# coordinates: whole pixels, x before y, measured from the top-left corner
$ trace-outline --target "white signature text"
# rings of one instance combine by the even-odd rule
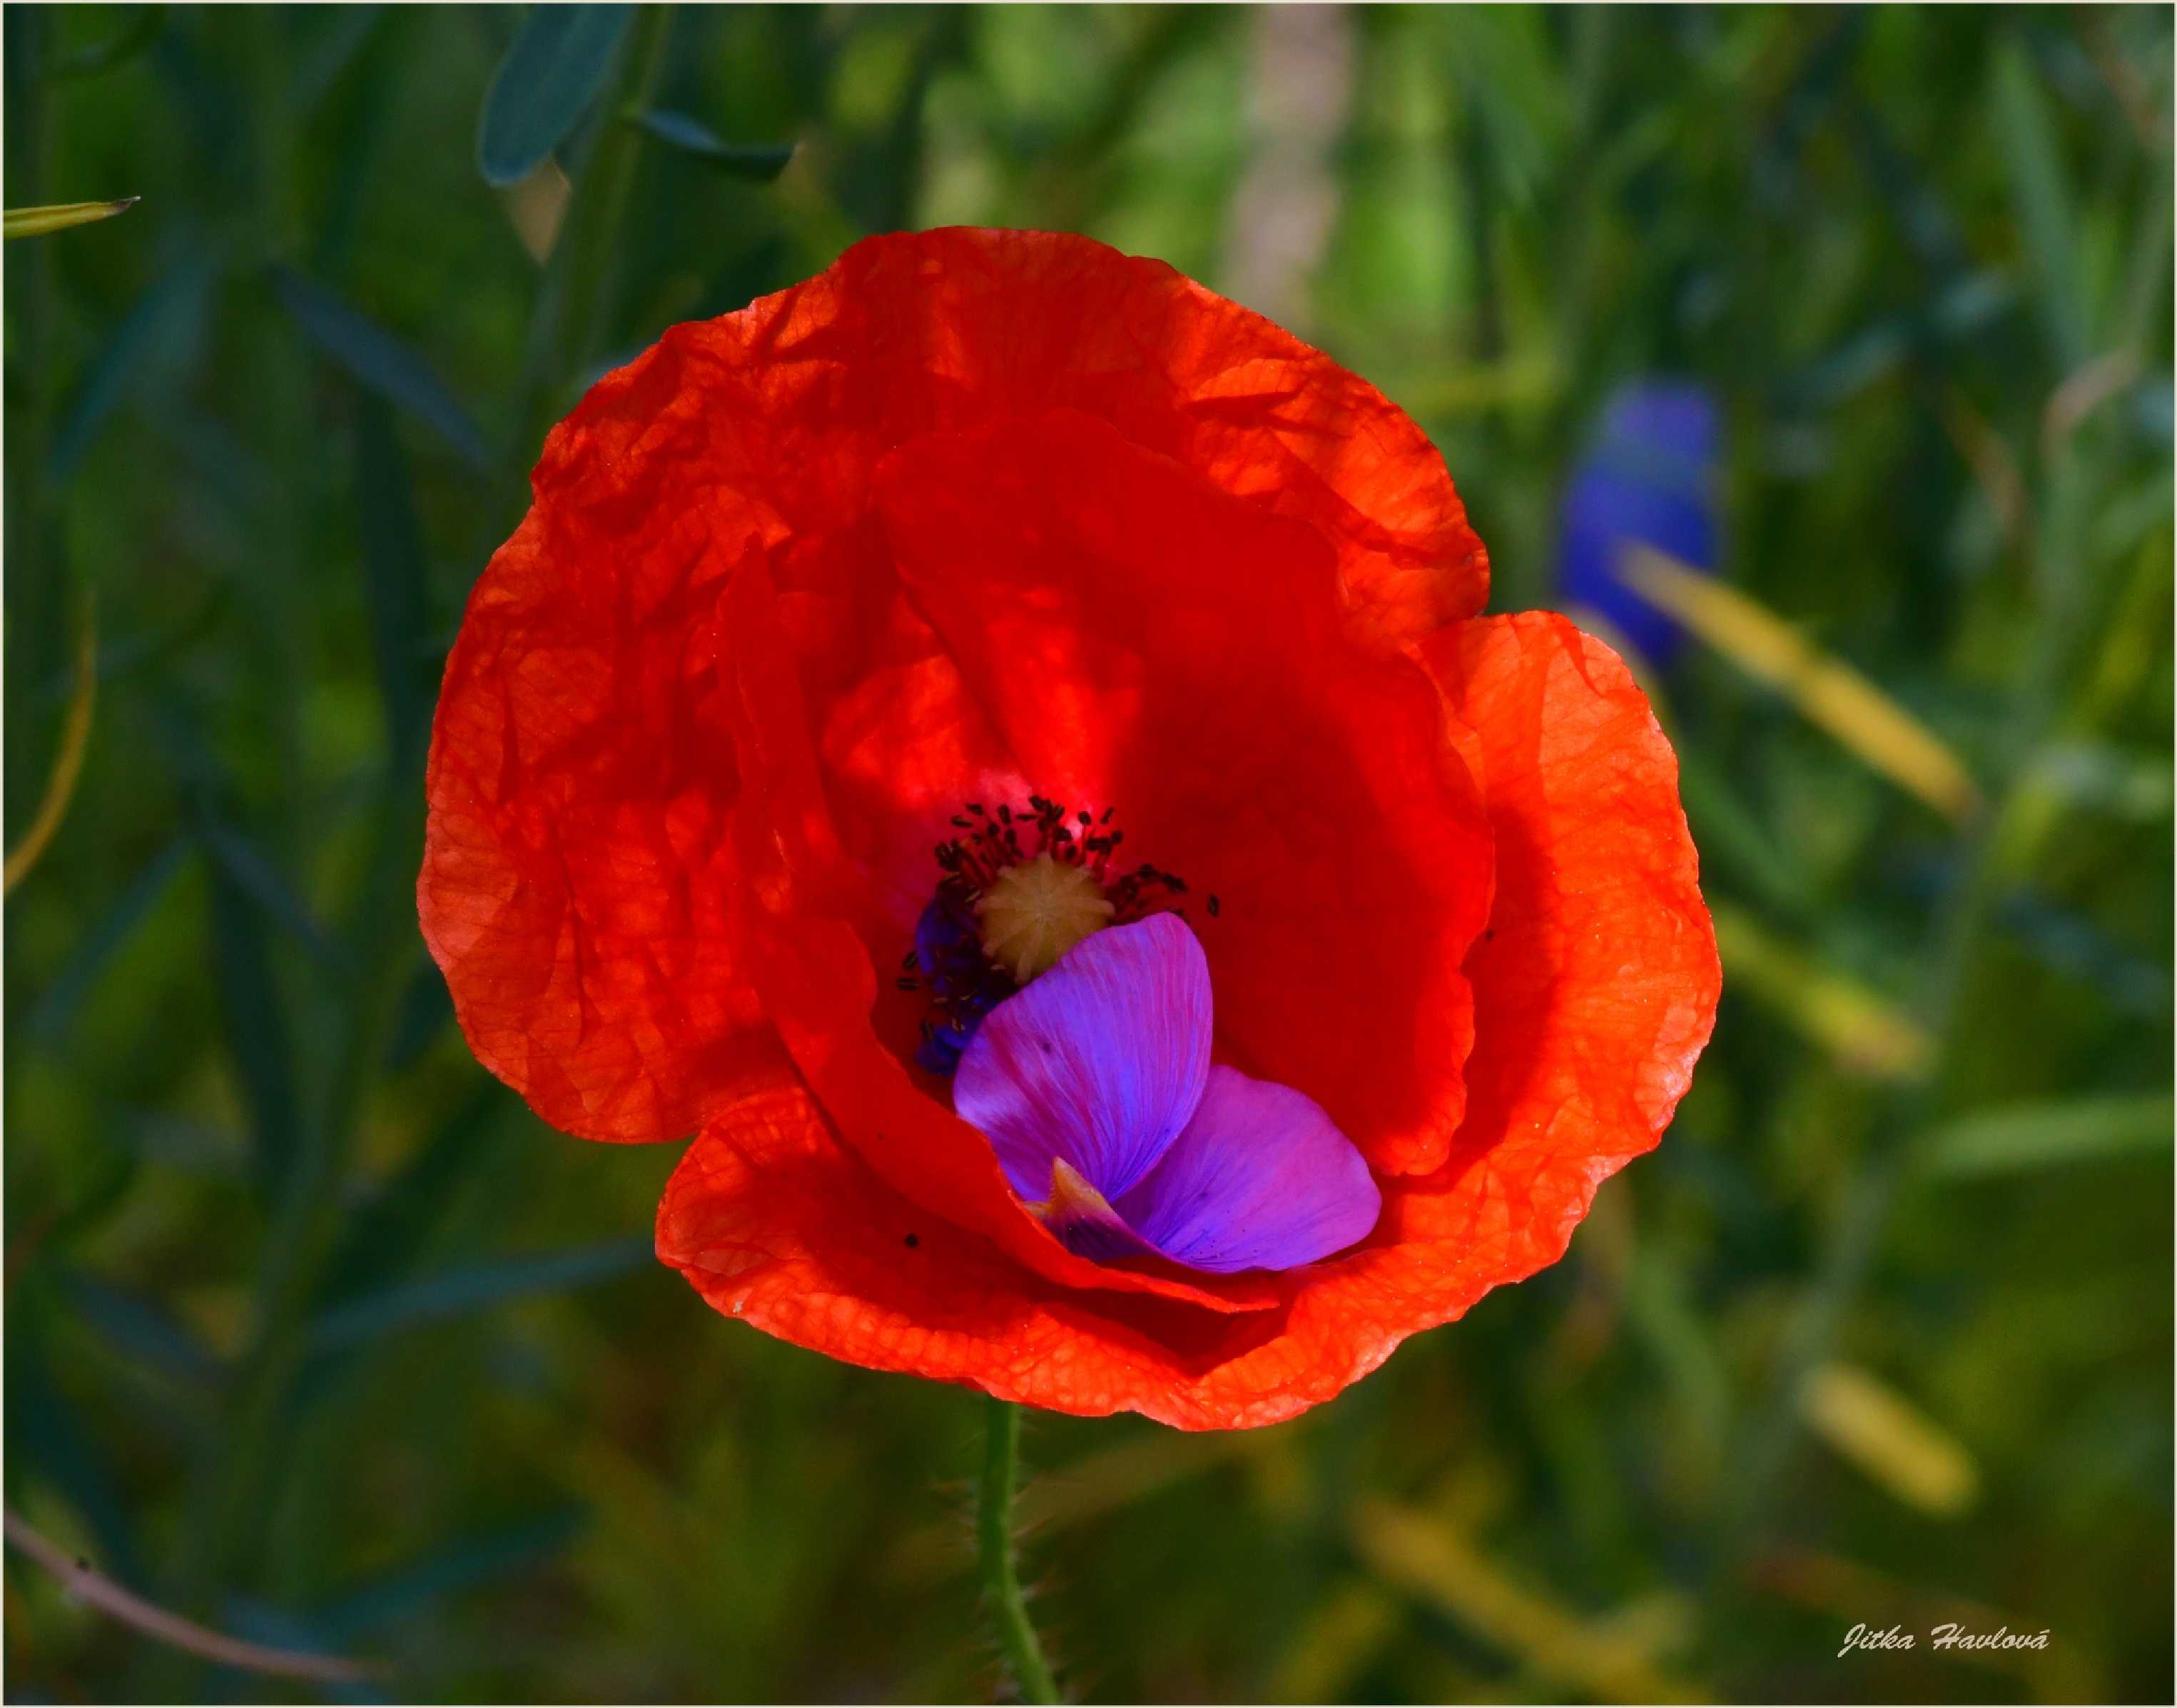
[[[1928,1646],[1940,1651],[2038,1651],[2049,1648],[2051,1633],[2045,1629],[2034,1633],[2011,1633],[2006,1626],[2000,1626],[1993,1632],[1972,1632],[1953,1622],[1937,1623],[1926,1633]],[[1915,1634],[1897,1625],[1879,1629],[1862,1622],[1851,1627],[1838,1653],[1840,1658],[1857,1650],[1865,1651],[1912,1650],[1920,1646]]]

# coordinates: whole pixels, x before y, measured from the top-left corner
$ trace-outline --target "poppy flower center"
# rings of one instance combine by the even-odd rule
[[[1046,851],[1028,863],[1010,868],[974,903],[985,955],[1023,984],[1051,967],[1068,949],[1111,921],[1116,909],[1094,874],[1078,865],[1061,864]]]
[[[919,919],[898,985],[928,994],[917,1064],[952,1078],[954,1110],[988,1138],[1016,1197],[1071,1251],[1098,1261],[1154,1256],[1208,1272],[1288,1269],[1318,1260],[1364,1236],[1380,1213],[1380,1192],[1357,1150],[1321,1107],[1297,1090],[1211,1062],[1213,1012],[1207,956],[1184,916],[1185,881],[1146,863],[1112,870],[1123,832],[1110,827],[1113,811],[1072,810],[1039,794],[1023,810],[970,803],[951,822],[962,833],[933,851],[942,876]]]
[[[930,1072],[949,1075],[984,1018],[999,1003],[1053,967],[1067,952],[1108,925],[1130,923],[1174,906],[1188,888],[1183,879],[1143,862],[1123,872],[1113,870],[1124,832],[1111,827],[1114,808],[1095,813],[1032,794],[1024,806],[969,802],[950,821],[960,834],[936,846],[933,854],[941,875],[932,899],[917,922],[914,947],[903,959],[898,988],[926,992],[931,1012],[922,1023],[917,1063]]]

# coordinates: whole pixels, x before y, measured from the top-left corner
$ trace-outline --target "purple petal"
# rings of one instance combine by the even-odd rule
[[[962,1056],[953,1085],[956,1111],[989,1138],[1015,1192],[1032,1203],[1051,1197],[1054,1163],[1065,1161],[1107,1199],[1115,1199],[1147,1173],[1187,1125],[1201,1100],[1208,1073],[1213,1014],[1209,972],[1202,948],[1183,921],[1161,914],[1099,931],[1069,951],[1054,967],[990,1012]]]
[[[1192,1121],[1154,1169],[1112,1204],[1124,1221],[1164,1256],[1195,1269],[1221,1273],[1248,1269],[1285,1269],[1324,1258],[1361,1239],[1374,1225],[1381,1211],[1381,1194],[1358,1150],[1316,1103],[1297,1090],[1219,1065],[1210,1070],[1206,1092]]]

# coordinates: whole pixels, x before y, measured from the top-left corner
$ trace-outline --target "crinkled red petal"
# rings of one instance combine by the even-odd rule
[[[1368,652],[1350,641],[1323,543],[1313,531],[1236,499],[1088,417],[1060,412],[912,441],[880,468],[878,490],[898,574],[958,663],[966,690],[1022,772],[1061,800],[1116,812],[1126,837],[1116,869],[1144,859],[1186,880],[1182,905],[1210,960],[1220,1056],[1312,1096],[1381,1170],[1423,1172],[1445,1156],[1463,1106],[1461,1069],[1472,1039],[1472,998],[1460,965],[1487,915],[1490,834],[1466,767],[1448,745],[1440,697],[1410,659]]]
[[[962,1382],[1012,1400],[1083,1415],[1132,1409],[1183,1428],[1239,1427],[1276,1422],[1328,1398],[1380,1363],[1405,1335],[1460,1315],[1491,1287],[1522,1278],[1559,1257],[1601,1179],[1658,1140],[1712,1024],[1720,970],[1676,789],[1676,763],[1642,696],[1614,654],[1559,619],[1539,615],[1460,623],[1426,643],[1421,653],[1460,721],[1498,843],[1498,891],[1487,933],[1470,959],[1480,1018],[1465,1119],[1449,1160],[1431,1174],[1387,1181],[1385,1217],[1361,1252],[1278,1277],[1279,1307],[1237,1317],[1056,1285],[904,1198],[836,1135],[805,1093],[787,1089],[745,1099],[692,1146],[668,1187],[658,1224],[658,1250],[719,1309],[767,1331],[855,1363]]]
[[[620,1141],[664,1139],[694,1131],[709,1106],[787,1071],[751,990],[737,971],[728,921],[741,877],[730,830],[737,774],[717,692],[716,592],[683,569],[703,550],[693,517],[663,531],[678,551],[614,551],[570,512],[540,504],[478,584],[447,668],[427,779],[430,808],[418,892],[420,921],[474,1052],[554,1125],[591,1138]]]
[[[822,719],[817,736],[843,836],[866,840],[979,759],[986,738],[950,659],[893,580],[870,489],[876,462],[916,434],[961,431],[1023,410],[1077,408],[1255,507],[1308,524],[1327,542],[1355,636],[1390,646],[1480,608],[1487,563],[1437,454],[1413,424],[1371,387],[1275,327],[1171,270],[1076,236],[958,229],[868,239],[816,278],[717,320],[681,326],[595,387],[545,446],[530,516],[480,579],[448,666],[427,785],[432,810],[417,898],[425,931],[476,1054],[557,1126],[595,1138],[676,1137],[780,1068],[746,965],[725,924],[741,876],[728,828],[739,785],[719,704],[717,594],[736,567],[761,563],[779,588],[782,629]],[[904,706],[926,722],[909,739],[889,721]],[[883,825],[857,820],[866,799]]]
[[[1159,1260],[1127,1269],[1093,1263],[1070,1252],[1023,1208],[1007,1186],[990,1142],[950,1110],[942,1081],[909,1069],[915,1005],[876,978],[870,940],[883,937],[887,924],[865,871],[847,855],[832,829],[807,731],[808,718],[797,679],[776,636],[777,602],[761,569],[737,575],[728,598],[728,617],[745,639],[732,669],[744,788],[738,821],[749,900],[740,925],[747,968],[786,1050],[844,1141],[902,1199],[967,1234],[979,1235],[1028,1272],[1061,1285],[1154,1296],[1219,1312],[1263,1309],[1275,1301],[1275,1286],[1264,1276],[1193,1276]]]

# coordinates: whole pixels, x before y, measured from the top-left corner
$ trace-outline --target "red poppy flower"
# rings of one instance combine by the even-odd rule
[[[530,514],[478,582],[448,666],[432,751],[421,919],[475,1053],[556,1127],[603,1141],[695,1138],[660,1207],[657,1249],[720,1311],[832,1356],[1078,1414],[1131,1409],[1187,1428],[1264,1425],[1332,1396],[1421,1329],[1559,1258],[1600,1181],[1659,1139],[1710,1029],[1720,975],[1667,744],[1620,661],[1557,616],[1482,617],[1487,559],[1433,448],[1385,398],[1318,352],[1170,270],[1074,236],[958,230],[868,239],[817,278],[715,321],[684,325],[594,388],[545,445]]]

